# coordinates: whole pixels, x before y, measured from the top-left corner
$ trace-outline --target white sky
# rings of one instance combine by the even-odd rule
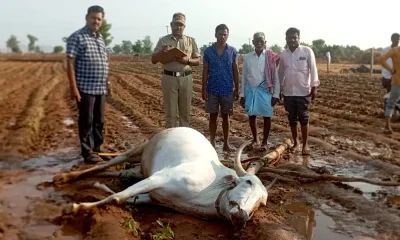
[[[228,43],[239,49],[242,44],[248,42],[254,32],[259,31],[265,32],[268,45],[277,44],[284,47],[285,41],[285,31],[292,26],[300,29],[301,33],[300,40],[309,43],[313,40],[320,38],[324,39],[327,44],[356,45],[363,49],[374,47],[382,47],[390,45],[390,35],[394,32],[400,32],[400,28],[398,10],[400,6],[400,1],[392,0],[382,0],[369,5],[367,1],[353,0],[338,0],[334,1],[312,0],[289,0],[283,1],[249,0],[104,0],[0,0],[0,49],[4,50],[6,41],[11,34],[15,34],[24,46],[29,42],[26,35],[31,34],[39,38],[38,45],[52,48],[55,45],[63,45],[61,38],[70,34],[85,24],[85,16],[87,9],[90,5],[101,5],[105,10],[105,18],[113,25],[111,31],[114,39],[110,46],[119,43],[123,40],[135,41],[149,34],[155,46],[157,39],[166,34],[166,27],[170,22],[174,12],[183,12],[187,17],[186,34],[195,38],[199,46],[215,40],[214,33],[215,27],[219,24],[224,23],[231,29]]]

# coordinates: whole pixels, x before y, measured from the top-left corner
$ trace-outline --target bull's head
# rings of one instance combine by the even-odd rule
[[[261,206],[266,206],[268,195],[268,189],[275,183],[276,179],[267,185],[265,187],[256,175],[247,172],[241,165],[240,157],[243,150],[248,144],[243,144],[238,150],[235,155],[234,168],[238,176],[229,175],[224,177],[226,183],[230,183],[233,188],[226,192],[224,198],[224,203],[220,203],[224,214],[232,223],[237,231],[244,227],[248,220],[250,220],[256,210]]]

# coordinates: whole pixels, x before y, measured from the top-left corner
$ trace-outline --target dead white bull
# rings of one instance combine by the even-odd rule
[[[102,170],[110,166],[122,163],[135,156],[141,156],[141,166],[136,175],[144,179],[116,194],[103,185],[95,184],[113,194],[99,202],[72,204],[70,211],[77,213],[78,211],[113,202],[120,204],[135,197],[136,203],[152,203],[162,205],[183,213],[193,214],[201,218],[224,218],[230,220],[236,229],[242,229],[260,205],[265,206],[268,198],[268,189],[275,183],[275,178],[268,186],[264,186],[258,177],[245,171],[240,162],[240,157],[243,150],[250,142],[244,144],[235,152],[234,170],[223,165],[219,160],[217,153],[208,140],[199,132],[191,128],[183,127],[177,127],[164,130],[156,134],[146,143],[131,149],[110,161],[86,170],[62,174],[54,178],[54,183],[63,183],[90,172]]]

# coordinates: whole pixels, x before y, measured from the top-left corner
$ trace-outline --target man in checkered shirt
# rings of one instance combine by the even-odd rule
[[[101,27],[104,16],[104,11],[102,7],[98,6],[90,6],[86,16],[86,26],[76,31],[68,38],[66,50],[67,58],[67,71],[69,80],[72,99],[77,101],[79,112],[78,128],[81,147],[81,153],[86,163],[95,163],[103,160],[93,152],[100,152],[100,147],[103,142],[103,134],[105,99],[108,89],[108,58],[104,41],[101,35],[98,31]]]

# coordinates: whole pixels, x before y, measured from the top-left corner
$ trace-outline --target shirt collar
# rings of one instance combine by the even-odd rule
[[[179,41],[180,39],[184,39],[185,35],[181,35],[183,36],[179,39],[175,38],[172,33],[168,35],[170,36],[170,38],[176,41]]]
[[[212,44],[213,48],[217,51],[216,44],[216,42]],[[227,42],[224,49],[224,51],[228,49],[229,46]]]
[[[84,31],[94,37],[96,37],[96,34],[94,33],[85,25],[83,28],[83,32]],[[98,32],[97,35],[98,37],[102,37],[101,36]]]
[[[263,49],[262,53],[261,54],[261,55],[265,55],[266,53],[266,49]],[[257,55],[256,51],[254,50],[252,53],[252,55]]]

